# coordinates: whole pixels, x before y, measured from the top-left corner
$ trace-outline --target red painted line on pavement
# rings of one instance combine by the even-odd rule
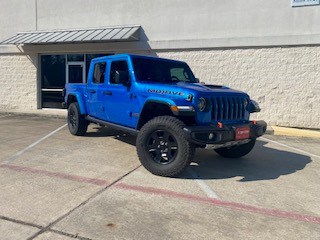
[[[296,220],[298,221],[311,223],[320,224],[320,217],[279,210],[277,209],[271,209],[258,207],[240,203],[224,201],[216,199],[188,194],[167,190],[150,187],[147,187],[122,183],[118,183],[113,186],[119,189],[130,190],[150,194],[194,201],[195,202],[205,203],[225,208],[247,212],[255,213],[259,214],[281,218]],[[82,176],[68,174],[35,169],[33,168],[17,166],[16,165],[0,164],[0,168],[13,170],[19,172],[26,172],[46,176],[69,180],[83,183],[87,183],[106,187],[111,183],[101,179],[81,177]]]
[[[62,173],[56,172],[52,172],[44,170],[36,169],[27,167],[23,167],[14,165],[4,164],[0,164],[0,168],[3,168],[13,170],[19,172],[27,172],[35,174],[63,179],[79,182],[86,183],[88,183],[100,186],[106,186],[110,183],[105,180],[100,179],[83,177],[76,175]]]
[[[277,217],[282,218],[291,219],[300,221],[305,222],[320,224],[320,217],[313,216],[307,215],[275,209],[270,209],[253,206],[240,203],[224,201],[216,199],[188,194],[167,190],[149,187],[139,186],[122,183],[117,183],[114,187],[125,189],[146,193],[177,198],[191,200],[197,202],[201,202],[235,210],[240,210],[246,212],[258,213],[259,214]]]

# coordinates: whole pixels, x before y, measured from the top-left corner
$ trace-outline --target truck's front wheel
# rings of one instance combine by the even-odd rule
[[[81,115],[79,106],[77,102],[74,102],[70,104],[68,108],[68,126],[70,133],[74,135],[81,136],[85,135],[86,132],[88,127],[88,123],[84,115]]]
[[[251,141],[245,144],[240,145],[227,148],[223,148],[215,149],[216,152],[220,155],[227,158],[239,158],[244,156],[248,154],[252,150],[255,145],[256,139],[251,139]]]
[[[142,164],[147,170],[156,175],[163,176],[174,176],[181,172],[186,166],[188,166],[194,155],[195,150],[193,146],[186,138],[183,128],[184,124],[181,121],[174,117],[168,116],[160,116],[151,120],[144,125],[138,135],[137,140],[137,154]]]

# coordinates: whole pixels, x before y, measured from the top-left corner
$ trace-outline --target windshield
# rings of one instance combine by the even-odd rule
[[[144,58],[134,57],[132,58],[135,74],[137,81],[150,82],[163,83],[186,82],[195,83],[196,80],[191,70],[187,64],[180,62],[170,61],[159,59],[152,59]]]

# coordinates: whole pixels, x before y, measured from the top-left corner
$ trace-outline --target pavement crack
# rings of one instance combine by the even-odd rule
[[[88,238],[77,235],[79,234],[75,234],[67,233],[62,231],[50,229],[46,230],[49,232],[53,232],[53,233],[69,237],[82,240],[93,240],[90,238]]]
[[[3,220],[12,222],[23,225],[32,227],[40,229],[42,229],[45,227],[43,226],[27,222],[20,220],[15,219],[4,216],[0,216],[0,219]]]
[[[39,231],[27,239],[27,240],[31,240],[35,238],[41,234],[47,231],[57,231],[52,229],[51,229],[53,226],[68,216],[72,213],[92,200],[117,183],[122,180],[129,175],[141,167],[141,164],[139,165],[117,179],[102,189],[98,191],[92,195],[87,199],[75,207],[46,226],[44,227]],[[89,238],[78,237],[80,236],[72,235],[79,239],[87,239]],[[58,232],[63,233],[59,231],[58,231]]]

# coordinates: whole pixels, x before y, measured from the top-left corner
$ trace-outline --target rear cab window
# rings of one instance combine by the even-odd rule
[[[95,63],[94,67],[93,78],[92,80],[93,84],[103,84],[105,81],[106,66],[106,62],[97,62],[99,63]]]

